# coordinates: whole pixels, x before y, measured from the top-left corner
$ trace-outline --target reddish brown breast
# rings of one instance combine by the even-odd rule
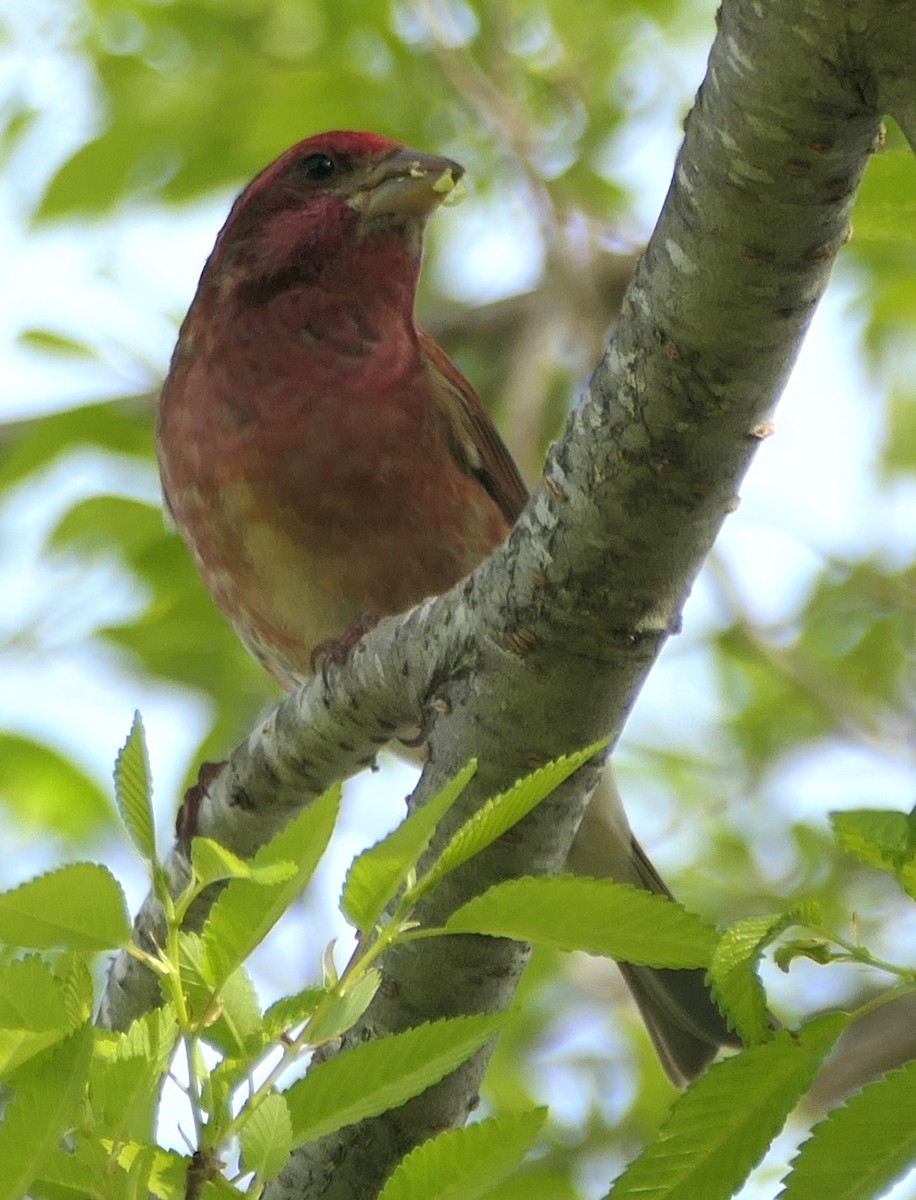
[[[505,537],[509,524],[487,492],[456,458],[447,427],[430,395],[428,364],[422,358],[415,329],[394,317],[390,308],[341,321],[330,336],[318,336],[296,309],[295,297],[286,296],[252,313],[197,331],[192,310],[161,401],[158,435],[164,488],[171,510],[209,590],[250,650],[284,683],[308,675],[314,646],[342,635],[365,614],[393,614],[454,585]]]

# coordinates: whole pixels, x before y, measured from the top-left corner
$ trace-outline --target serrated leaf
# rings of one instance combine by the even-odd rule
[[[347,873],[341,896],[341,909],[348,922],[365,935],[372,930],[387,905],[404,884],[408,874],[412,870],[427,847],[438,823],[463,791],[478,768],[473,759],[434,796],[408,816],[396,829],[356,858]]]
[[[232,1057],[259,1050],[264,1043],[262,1019],[256,991],[244,968],[238,967],[216,986],[209,977],[210,965],[201,935],[182,932],[179,936],[179,955],[182,984],[190,1018],[198,1026],[200,1034],[206,1041]]]
[[[69,1029],[61,982],[56,977],[50,965],[37,955],[29,955],[0,965],[0,1027],[33,1030],[59,1029],[63,1031]]]
[[[252,1074],[254,1062],[250,1054],[246,1053],[241,1058],[225,1057],[201,1080],[201,1098],[202,1106],[215,1126],[226,1126],[234,1116],[233,1099],[240,1083],[247,1082],[249,1094],[254,1090],[255,1084]]]
[[[768,1040],[772,1034],[765,994],[756,972],[759,959],[767,945],[797,918],[794,909],[788,913],[746,919],[732,924],[720,936],[711,960],[709,978],[714,997],[728,1015],[730,1022],[747,1045]]]
[[[139,1056],[149,1061],[162,1071],[168,1065],[177,1042],[179,1030],[174,1010],[171,1004],[165,1004],[160,1007],[142,1015],[132,1022],[126,1031],[109,1035],[113,1040],[103,1047],[97,1046],[95,1052],[115,1059],[124,1059]]]
[[[327,1009],[309,1030],[309,1042],[313,1044],[341,1035],[356,1023],[368,1007],[381,985],[381,972],[374,968],[370,968]]]
[[[444,926],[449,933],[478,933],[525,941],[569,951],[583,951],[641,965],[687,968],[708,966],[716,943],[715,929],[668,898],[615,882],[563,876],[555,878],[527,878],[500,883],[458,909]]]
[[[214,840],[206,837],[194,837],[191,843],[191,863],[199,882],[206,885],[233,878],[246,879],[258,884],[267,885],[285,882],[296,873],[296,864],[291,861],[277,863],[258,868],[242,859]]]
[[[121,948],[130,938],[130,925],[125,898],[118,883],[105,867],[88,863],[77,863],[49,872],[0,895],[0,939],[9,945],[38,949],[66,946],[76,950],[95,952]]]
[[[90,1027],[84,1026],[68,1037],[38,1062],[28,1064],[17,1076],[14,1096],[5,1107],[0,1130],[0,1200],[21,1200],[41,1170],[47,1156],[74,1122],[83,1097],[92,1048],[93,1034]]]
[[[440,1080],[469,1058],[497,1033],[504,1020],[502,1015],[464,1017],[438,1021],[357,1046],[313,1066],[306,1077],[292,1085],[285,1094],[292,1122],[294,1145],[316,1140],[340,1128],[396,1107]]]
[[[485,1200],[581,1200],[582,1194],[571,1177],[573,1172],[548,1158],[526,1163],[500,1183],[487,1191]]]
[[[815,1126],[793,1161],[778,1200],[823,1200],[871,1200],[884,1193],[916,1163],[916,1064],[915,1060],[866,1086]]]
[[[79,1158],[80,1134],[71,1138],[73,1146],[49,1151],[41,1165],[40,1173],[36,1178],[36,1194],[51,1200],[67,1200],[68,1195],[72,1195],[72,1200],[80,1200],[93,1196],[93,1190],[98,1177],[98,1171],[93,1169],[93,1165]]]
[[[844,1014],[831,1014],[814,1020],[798,1032],[779,1031],[770,1042],[754,1046],[729,1059],[714,1064],[677,1099],[654,1141],[628,1166],[611,1188],[608,1200],[729,1200],[764,1154],[798,1100],[806,1092],[822,1060],[848,1023]]]
[[[913,832],[907,814],[895,811],[879,810],[850,810],[830,813],[830,819],[838,845],[865,865],[895,873],[913,853]]]
[[[807,939],[794,939],[783,943],[774,950],[774,961],[782,972],[788,972],[794,960],[801,957],[820,965],[824,965],[835,960],[837,956],[828,943],[821,939],[811,938]]]
[[[155,1121],[158,1105],[159,1073],[140,1056],[108,1060],[94,1059],[90,1079],[89,1095],[94,1133],[118,1143],[127,1140],[151,1140],[155,1131]]]
[[[181,931],[178,938],[179,966],[182,986],[190,1020],[196,1023],[201,1021],[210,1007],[215,988],[207,976],[201,935],[197,933]]]
[[[116,757],[114,772],[115,795],[117,807],[132,842],[143,859],[151,865],[156,863],[155,828],[152,807],[152,789],[151,774],[144,728],[139,711],[135,711],[131,728],[126,741]]]
[[[430,872],[427,883],[429,887],[435,886],[442,878],[490,845],[516,824],[582,766],[607,747],[609,739],[605,738],[573,754],[559,758],[519,780],[507,791],[491,799],[455,834]]]
[[[218,989],[229,974],[240,966],[298,896],[312,875],[328,843],[338,814],[341,790],[336,784],[311,805],[306,808],[254,856],[252,864],[257,870],[288,862],[296,863],[296,873],[281,882],[269,886],[256,884],[246,879],[230,880],[212,908],[202,933],[202,942],[206,965],[206,977],[212,986]]]
[[[408,1154],[389,1178],[379,1196],[379,1200],[476,1200],[485,1195],[515,1167],[532,1147],[546,1119],[547,1110],[542,1108],[526,1113],[507,1115],[446,1132],[428,1140]]]
[[[168,1066],[178,1040],[178,1026],[171,1005],[140,1016],[124,1033],[104,1031],[97,1032],[95,1051],[90,1068],[88,1096],[92,1114],[92,1127],[95,1135],[109,1138],[116,1143],[128,1141],[142,1143],[153,1140],[162,1077]]]
[[[148,1200],[151,1193],[150,1182],[155,1164],[156,1156],[156,1149],[151,1145],[143,1147],[136,1156],[127,1173],[126,1187],[123,1192],[123,1200]]]
[[[29,956],[0,965],[0,1079],[5,1079],[25,1063],[65,1037],[89,1017],[85,1012],[80,1021],[72,1021],[65,1001],[63,985],[53,972],[50,966],[37,956]]]
[[[292,1127],[286,1102],[282,1094],[270,1093],[246,1119],[240,1131],[239,1137],[242,1171],[255,1173],[259,1182],[266,1182],[275,1178],[287,1163],[292,1147]]]
[[[836,840],[841,847],[865,865],[894,874],[910,898],[916,900],[916,810],[907,814],[891,810],[852,810],[830,814]]]
[[[854,810],[829,814],[836,839],[842,848],[866,865],[895,874],[907,894],[916,901],[916,809],[907,814],[891,810]]]
[[[129,1142],[119,1148],[117,1158],[118,1166],[127,1173],[131,1172],[138,1161],[144,1166],[149,1161],[151,1168],[147,1182],[148,1192],[162,1200],[174,1200],[185,1195],[185,1186],[189,1157],[144,1144]],[[86,1146],[89,1161],[97,1163],[97,1152]],[[144,1195],[135,1200],[147,1200]],[[78,1153],[81,1142],[77,1139]]]
[[[87,956],[74,951],[66,951],[57,956],[52,966],[54,976],[59,982],[70,1028],[73,1029],[91,1019],[94,1011],[95,999],[94,983]]]
[[[51,1029],[36,1031],[24,1029],[0,1029],[0,1080],[5,1080],[25,1063],[41,1054],[57,1042],[62,1041],[67,1032],[59,1029]]]
[[[247,1052],[252,1053],[258,1051],[265,1043],[261,1009],[256,989],[249,975],[243,967],[238,967],[223,983],[219,992],[218,1017],[202,1033],[202,1037],[211,1045],[215,1046],[224,1054],[233,1056]]]
[[[326,989],[318,987],[309,987],[292,996],[282,998],[268,1008],[263,1018],[266,1035],[272,1040],[283,1034],[288,1033],[303,1024],[312,1014],[327,994]]]

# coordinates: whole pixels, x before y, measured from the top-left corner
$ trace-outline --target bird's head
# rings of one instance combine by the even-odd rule
[[[371,259],[373,240],[386,235],[410,260],[419,261],[424,223],[439,205],[460,196],[463,167],[447,158],[417,152],[373,133],[338,131],[313,136],[293,146],[256,176],[238,197],[219,236],[211,260],[211,268],[252,286],[258,281],[266,294],[321,276],[346,253],[348,261],[358,257],[361,249]]]

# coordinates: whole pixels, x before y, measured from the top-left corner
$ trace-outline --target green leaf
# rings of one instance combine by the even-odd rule
[[[557,878],[524,878],[497,885],[458,909],[444,926],[449,933],[478,933],[525,941],[569,951],[579,950],[641,965],[688,968],[708,966],[717,941],[713,928],[668,898],[615,882],[562,876]]]
[[[151,1145],[146,1145],[141,1147],[130,1166],[127,1172],[126,1186],[124,1192],[124,1200],[148,1200],[151,1193],[150,1183],[156,1161],[156,1148]]]
[[[32,954],[0,966],[0,1079],[7,1079],[24,1064],[90,1020],[94,1001],[91,975],[82,956],[71,953],[61,954],[52,966]]]
[[[51,1029],[35,1031],[19,1028],[17,1029],[0,1029],[0,1080],[4,1080],[25,1063],[34,1058],[65,1037],[67,1030]]]
[[[911,1168],[916,1160],[916,1064],[915,1060],[865,1087],[815,1126],[793,1161],[779,1198],[788,1200],[867,1200],[885,1195],[888,1189]]]
[[[870,163],[865,182],[856,200],[853,219],[856,239],[891,243],[895,247],[916,240],[916,204],[913,200],[913,190],[916,185],[916,172],[913,167],[912,154],[886,149],[874,156]]]
[[[93,1041],[93,1030],[85,1025],[40,1059],[29,1063],[18,1074],[15,1084],[15,1094],[6,1106],[0,1129],[0,1200],[21,1200],[39,1174],[47,1156],[74,1123],[83,1098]]]
[[[96,357],[92,350],[83,342],[55,333],[51,330],[31,328],[21,331],[15,340],[21,347],[42,353],[60,356],[88,358],[92,359]]]
[[[836,840],[842,848],[866,865],[893,873],[909,896],[916,900],[916,809],[907,814],[891,810],[854,810],[830,814]]]
[[[607,747],[609,739],[605,738],[571,755],[559,758],[519,780],[507,791],[491,799],[455,834],[430,872],[426,886],[434,886],[446,875],[460,866],[502,836],[575,772]]]
[[[709,978],[715,999],[726,1011],[733,1026],[747,1045],[768,1040],[772,1035],[772,1027],[768,1014],[765,994],[756,972],[759,959],[767,945],[797,919],[794,908],[787,913],[751,918],[736,922],[721,934],[711,960]]]
[[[258,1052],[265,1043],[262,1014],[257,991],[248,973],[243,967],[238,967],[224,982],[219,992],[219,1015],[217,1020],[202,1031],[202,1038],[228,1055]]]
[[[654,1141],[627,1167],[608,1193],[611,1200],[729,1200],[759,1162],[800,1097],[806,1092],[822,1060],[848,1023],[843,1014],[831,1014],[814,1020],[798,1032],[779,1031],[769,1043],[754,1046],[733,1057],[714,1064],[677,1099]]]
[[[78,1134],[72,1137],[73,1146],[55,1148],[46,1155],[33,1185],[34,1194],[45,1200],[83,1200],[93,1196],[93,1191],[98,1178],[97,1162],[86,1162],[80,1156],[81,1142],[86,1140]]]
[[[149,1194],[164,1200],[177,1200],[185,1195],[185,1183],[189,1158],[148,1144],[129,1141],[115,1148],[116,1158],[114,1165],[110,1162],[105,1166],[113,1185],[111,1192],[99,1192],[99,1147],[95,1139],[79,1133],[73,1138],[74,1148],[72,1154],[65,1151],[51,1157],[42,1178],[68,1185],[77,1192],[72,1200],[84,1200],[84,1195],[103,1197],[107,1200],[109,1196],[123,1197],[127,1200],[148,1200]],[[94,1186],[88,1192],[80,1188],[79,1179],[85,1169]]]
[[[61,1029],[68,1030],[69,1022],[60,980],[56,978],[49,964],[37,955],[30,955],[0,965],[0,1027],[7,1029],[21,1028],[31,1030]]]
[[[152,431],[149,416],[149,398],[136,397],[129,400],[120,399],[78,407],[5,426],[4,435],[9,441],[0,460],[0,490],[9,488],[39,471],[51,462],[79,447],[89,446],[116,454],[131,455],[135,463],[140,459],[148,463],[152,449]]]
[[[371,967],[359,977],[356,982],[346,989],[309,1029],[309,1042],[313,1044],[331,1039],[340,1035],[352,1027],[360,1018],[376,995],[382,980],[381,971]]]
[[[296,872],[296,864],[291,861],[281,862],[258,868],[242,859],[214,840],[206,837],[194,837],[191,844],[191,863],[200,885],[207,885],[232,878],[247,879],[257,884],[268,885],[282,883],[292,878]]]
[[[907,814],[895,811],[879,810],[850,810],[830,813],[830,819],[838,844],[865,865],[896,873],[913,854],[916,847],[916,830]]]
[[[91,1019],[95,1009],[95,994],[94,983],[87,956],[74,951],[67,951],[58,955],[53,962],[52,969],[55,977],[61,984],[63,998],[70,1025],[73,1029]]]
[[[15,811],[17,822],[46,830],[56,838],[63,837],[75,840],[85,838],[112,822],[112,810],[109,799],[97,784],[65,758],[45,745],[11,734],[1,734],[0,739],[0,794],[10,809]]]
[[[139,1017],[123,1034],[100,1030],[96,1035],[96,1044],[89,1075],[89,1102],[91,1107],[93,1134],[116,1142],[151,1142],[154,1137],[161,1082],[177,1044],[178,1028],[174,1012],[169,1005]]]
[[[115,794],[118,809],[131,840],[143,859],[152,866],[156,863],[155,829],[152,805],[152,786],[150,766],[144,728],[139,711],[135,711],[131,728],[126,741],[116,757],[114,772]]]
[[[244,968],[238,967],[215,988],[209,977],[210,965],[201,936],[191,933],[180,933],[179,938],[179,952],[182,984],[189,1013],[204,1039],[227,1055],[234,1056],[257,1052],[265,1043],[262,1017],[256,991]]]
[[[212,908],[202,934],[206,978],[212,987],[218,989],[229,975],[240,966],[298,896],[312,875],[329,841],[339,809],[341,790],[336,784],[312,804],[308,806],[254,856],[251,864],[258,870],[291,862],[297,863],[296,874],[270,886],[255,883],[247,879],[234,879],[229,882]]]
[[[469,1058],[497,1033],[504,1020],[502,1015],[464,1017],[437,1021],[354,1047],[313,1066],[306,1077],[292,1085],[285,1095],[289,1106],[295,1145],[316,1140],[340,1128],[396,1107],[440,1080]]]
[[[485,1195],[515,1167],[532,1147],[546,1119],[547,1110],[542,1108],[525,1113],[506,1115],[447,1132],[428,1140],[408,1154],[389,1178],[379,1196],[379,1200],[474,1200]]]
[[[284,1097],[276,1092],[265,1097],[245,1120],[239,1135],[242,1171],[255,1173],[259,1182],[266,1182],[275,1178],[287,1163],[292,1147],[292,1129],[289,1112]]]
[[[0,1078],[6,1078],[25,1062],[41,1053],[56,1042],[60,1041],[75,1028],[66,1005],[63,986],[46,963],[35,955],[0,965]]]
[[[319,987],[310,987],[292,996],[282,998],[269,1007],[264,1015],[264,1027],[268,1037],[274,1039],[283,1034],[288,1034],[303,1024],[312,1014],[327,994],[326,989]]]
[[[41,949],[63,946],[93,952],[123,947],[130,938],[130,923],[124,896],[117,882],[107,869],[95,864],[77,863],[55,870],[23,884],[14,890],[0,894],[0,939],[9,945]]]
[[[503,1181],[487,1191],[485,1200],[530,1200],[535,1197],[539,1200],[581,1200],[582,1193],[573,1180],[571,1170],[553,1162],[549,1157],[529,1163]]]
[[[840,955],[832,949],[828,942],[820,938],[798,938],[785,941],[775,948],[774,961],[782,972],[788,972],[795,959],[803,958],[821,965],[825,965],[836,960]]]
[[[426,849],[439,822],[465,788],[477,769],[476,761],[472,760],[434,796],[408,816],[395,830],[355,859],[346,877],[341,898],[341,909],[348,921],[364,935],[371,931],[389,902],[404,884],[408,875]]]

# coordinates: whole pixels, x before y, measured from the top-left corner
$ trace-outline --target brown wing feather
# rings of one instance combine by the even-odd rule
[[[510,525],[514,524],[528,500],[528,492],[510,453],[472,387],[445,353],[430,336],[419,330],[421,350],[430,363],[433,374],[433,395],[441,399],[440,408],[457,458],[467,472],[477,478],[496,503]]]

